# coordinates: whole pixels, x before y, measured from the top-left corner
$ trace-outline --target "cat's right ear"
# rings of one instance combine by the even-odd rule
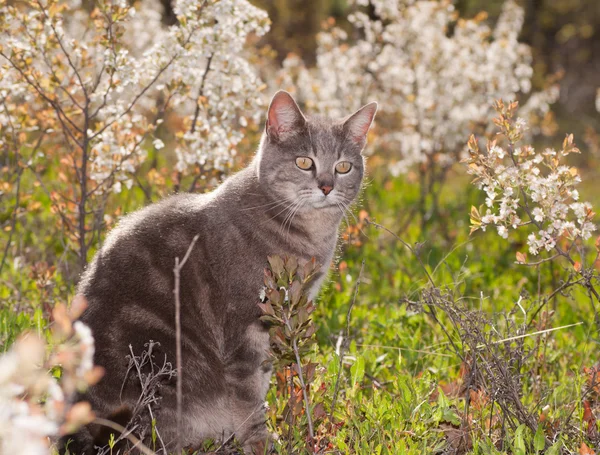
[[[306,125],[306,119],[300,110],[297,104],[288,92],[281,90],[274,95],[269,106],[265,130],[268,137],[273,140],[278,141],[284,141],[303,130]]]

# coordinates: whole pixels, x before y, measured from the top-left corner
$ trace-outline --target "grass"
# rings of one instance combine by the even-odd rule
[[[515,252],[524,250],[524,236],[504,241],[493,232],[469,234],[469,208],[484,200],[460,172],[450,178],[440,202],[441,212],[423,228],[414,210],[420,194],[410,175],[392,178],[372,159],[374,171],[349,226],[344,226],[346,241],[341,248],[338,264],[317,300],[314,316],[317,342],[306,357],[317,365],[310,387],[316,444],[327,453],[390,454],[457,453],[481,454],[592,453],[600,448],[600,425],[594,417],[600,412],[600,389],[591,382],[598,359],[598,335],[589,299],[579,291],[556,295],[533,317],[544,296],[552,293],[570,272],[568,265],[559,261],[536,268],[516,265]],[[21,215],[15,235],[25,244],[20,265],[12,256],[0,277],[0,351],[4,351],[24,329],[48,333],[49,311],[55,303],[68,300],[73,292],[73,277],[60,262],[60,241],[43,234],[43,226],[53,224],[48,202],[41,196],[38,210]],[[306,414],[300,409],[294,425],[281,432],[288,402],[276,376],[268,395],[270,427],[281,436],[275,444],[277,453],[308,453]],[[476,377],[470,369],[476,356],[484,367],[493,364],[495,356],[504,362],[515,381],[516,397],[533,420],[535,432],[519,418],[510,415],[514,408],[501,409],[502,397],[494,396],[494,376]],[[425,269],[442,292],[461,312],[453,316],[441,299],[434,300],[435,316],[423,300],[430,285]],[[133,191],[116,196],[118,206],[130,211],[144,202],[141,195]],[[383,225],[409,245],[419,245],[419,259],[396,237],[365,220]],[[471,333],[478,330],[489,345],[479,349]],[[332,421],[328,416],[339,375],[339,390]],[[598,207],[600,200],[591,184],[584,191]],[[542,332],[500,344],[506,337]],[[39,250],[43,259],[57,268],[33,260]],[[347,348],[341,362],[338,354],[346,341]],[[576,324],[550,333],[545,330]]]

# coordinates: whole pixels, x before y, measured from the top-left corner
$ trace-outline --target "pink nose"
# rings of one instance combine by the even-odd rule
[[[325,195],[327,195],[332,191],[333,187],[331,186],[326,186],[324,185],[319,187]]]

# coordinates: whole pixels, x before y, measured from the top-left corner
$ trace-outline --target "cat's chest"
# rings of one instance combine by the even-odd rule
[[[316,294],[331,265],[336,247],[337,236],[334,231],[330,235],[315,239],[305,238],[281,238],[270,235],[261,235],[257,232],[252,238],[237,235],[220,243],[228,246],[226,254],[222,249],[218,255],[221,259],[226,256],[227,261],[220,264],[224,267],[222,276],[228,284],[229,289],[235,288],[238,292],[243,286],[254,291],[257,285],[262,286],[265,268],[268,264],[268,257],[273,255],[284,256],[294,256],[308,261],[314,258],[321,267],[310,294]]]

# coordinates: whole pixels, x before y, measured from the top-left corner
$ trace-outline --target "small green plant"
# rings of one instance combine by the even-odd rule
[[[113,450],[116,443],[114,433],[111,433],[109,437],[108,445],[110,450],[110,454],[112,455],[113,454]]]

